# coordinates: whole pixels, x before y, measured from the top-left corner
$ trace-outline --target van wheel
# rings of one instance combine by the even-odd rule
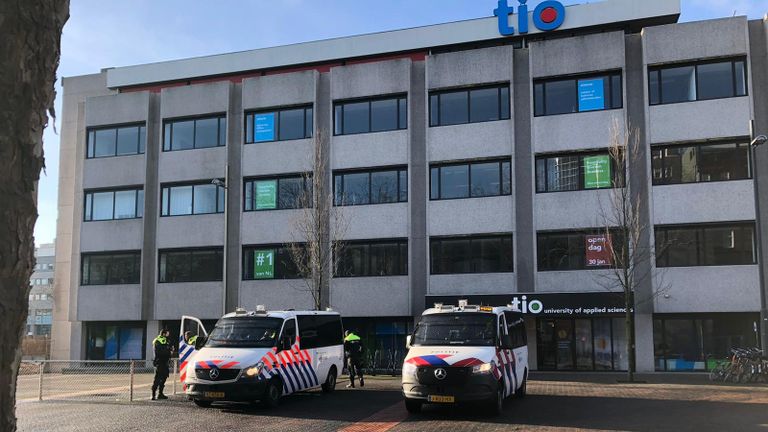
[[[325,393],[330,393],[334,391],[336,384],[336,371],[335,367],[332,367],[327,376],[325,383],[322,384],[322,391]]]
[[[517,391],[515,395],[520,399],[525,398],[527,391],[527,387],[528,371],[526,370],[525,369],[523,381],[520,387]]]
[[[498,389],[494,398],[490,400],[488,404],[489,414],[496,416],[501,415],[503,411],[504,397],[504,382],[499,382]]]
[[[417,414],[420,413],[423,405],[423,402],[419,400],[405,399],[405,403],[406,409],[409,413],[413,414]]]
[[[279,405],[280,399],[282,393],[282,389],[280,381],[276,379],[271,379],[265,391],[265,393],[261,401],[261,405],[268,408],[275,408]]]
[[[195,399],[193,400],[196,406],[203,408],[208,408],[212,405],[212,401],[211,401]]]

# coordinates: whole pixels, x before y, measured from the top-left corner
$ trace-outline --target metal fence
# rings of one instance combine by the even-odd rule
[[[366,355],[365,362],[364,373],[370,375],[383,374],[381,375],[389,374],[393,376],[400,375],[405,355],[405,351],[395,350],[376,350]]]
[[[154,368],[151,361],[140,360],[122,361],[25,361],[21,363],[17,385],[17,401],[25,402],[58,399],[68,399],[98,401],[123,401],[128,402],[150,398],[154,372]],[[172,359],[171,373],[166,383],[165,393],[175,394],[182,389],[178,383],[178,359]]]

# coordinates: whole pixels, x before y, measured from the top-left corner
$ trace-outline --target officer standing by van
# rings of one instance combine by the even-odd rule
[[[170,333],[168,329],[163,329],[157,337],[153,341],[154,358],[153,363],[155,367],[155,373],[152,388],[152,400],[159,400],[169,399],[164,394],[164,389],[165,383],[170,373],[169,366],[170,358],[173,350],[169,338]],[[159,395],[157,393],[159,389]]]
[[[363,346],[361,338],[353,332],[349,330],[345,332],[344,347],[350,378],[350,384],[347,385],[347,388],[355,388],[355,376],[359,376],[360,387],[364,387],[364,380],[362,372],[363,352]]]

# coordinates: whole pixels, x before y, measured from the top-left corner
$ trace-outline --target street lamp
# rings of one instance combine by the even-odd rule
[[[760,146],[768,142],[768,136],[764,135],[754,136],[754,121],[751,122],[750,129],[750,138],[754,137],[750,143],[750,152],[753,170],[753,176],[755,208],[756,230],[756,243],[759,275],[760,295],[761,306],[760,317],[760,341],[761,349],[766,350],[768,347],[768,309],[765,282],[764,267],[762,249],[762,232],[760,213],[760,203],[759,199],[757,170],[758,164],[756,158],[756,149]]]
[[[222,288],[223,286],[222,303],[222,315],[227,314],[227,306],[226,302],[227,298],[227,266],[228,230],[228,206],[229,196],[227,183],[229,178],[229,164],[225,168],[225,175],[223,180],[217,178],[212,180],[211,183],[212,184],[223,189],[225,193],[224,212],[224,222],[223,253]]]

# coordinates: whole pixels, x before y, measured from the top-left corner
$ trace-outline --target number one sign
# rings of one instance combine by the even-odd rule
[[[274,279],[274,250],[257,250],[253,252],[254,256],[254,279]]]

